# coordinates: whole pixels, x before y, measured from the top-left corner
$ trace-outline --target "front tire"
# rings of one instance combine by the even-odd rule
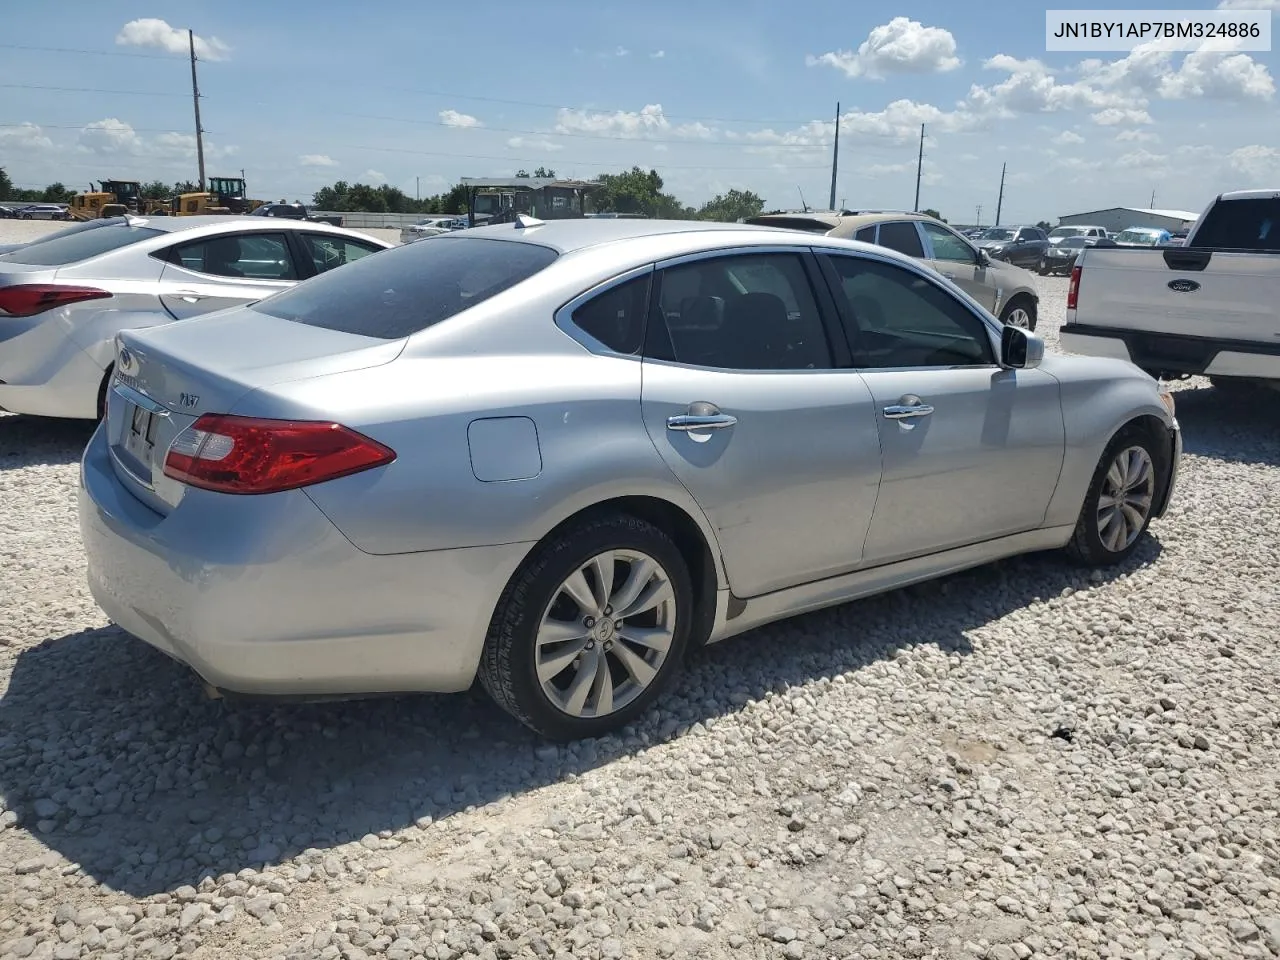
[[[682,665],[693,618],[693,593],[688,566],[674,542],[656,526],[628,515],[615,515],[586,520],[536,548],[513,577],[499,601],[487,635],[479,670],[480,683],[496,702],[519,721],[550,740],[569,740],[600,736],[626,725],[646,710],[672,681]]]
[[[1002,324],[1020,327],[1029,331],[1034,331],[1037,323],[1037,313],[1035,303],[1025,296],[1017,296],[1010,300],[1008,304],[1003,308],[1000,318]]]
[[[1120,431],[1108,445],[1096,469],[1084,501],[1072,539],[1066,548],[1067,555],[1080,565],[1096,567],[1117,565],[1127,559],[1136,549],[1149,525],[1153,506],[1165,465],[1156,445],[1147,432],[1136,426],[1128,426]]]

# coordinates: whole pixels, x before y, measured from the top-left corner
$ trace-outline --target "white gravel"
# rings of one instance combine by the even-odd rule
[[[624,736],[566,749],[540,745],[478,695],[234,710],[204,700],[189,673],[106,623],[86,591],[72,493],[86,427],[0,417],[0,958],[246,958],[669,957],[1199,958],[1280,957],[1280,713],[1276,637],[1280,478],[1275,406],[1227,400],[1199,381],[1178,394],[1188,448],[1178,500],[1133,562],[1117,574],[1078,572],[1052,556],[1023,558],[761,630],[700,654],[673,697]],[[1055,340],[1066,281],[1043,279],[1045,332]]]

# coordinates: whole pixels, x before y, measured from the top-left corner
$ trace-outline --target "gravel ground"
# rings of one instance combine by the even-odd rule
[[[87,428],[0,416],[0,958],[241,958],[672,957],[1214,958],[1280,956],[1280,730],[1275,643],[1280,487],[1277,405],[1232,401],[1194,380],[1177,394],[1188,450],[1176,503],[1138,555],[1120,572],[1079,572],[1050,555],[1022,558],[763,629],[699,654],[672,697],[622,736],[566,748],[541,745],[476,694],[300,707],[235,707],[205,701],[189,673],[106,623],[86,592],[74,506],[75,465]],[[1055,343],[1066,281],[1048,279],[1041,327]]]

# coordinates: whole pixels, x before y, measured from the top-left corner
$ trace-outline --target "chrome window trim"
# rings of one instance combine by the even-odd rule
[[[573,322],[573,314],[578,308],[624,284],[647,274],[651,276],[655,273],[655,264],[649,263],[629,270],[602,281],[576,296],[556,310],[553,316],[553,323],[566,335],[593,354],[622,359],[640,361],[643,354],[643,338],[634,353],[621,353],[584,331]]]

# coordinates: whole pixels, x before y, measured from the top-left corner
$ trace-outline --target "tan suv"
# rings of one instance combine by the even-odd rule
[[[870,213],[790,212],[765,214],[744,220],[750,224],[788,228],[881,245],[923,261],[957,285],[1004,323],[1034,330],[1037,322],[1038,294],[1032,273],[1004,262],[994,261],[957,232],[934,218],[915,213],[881,212]]]

